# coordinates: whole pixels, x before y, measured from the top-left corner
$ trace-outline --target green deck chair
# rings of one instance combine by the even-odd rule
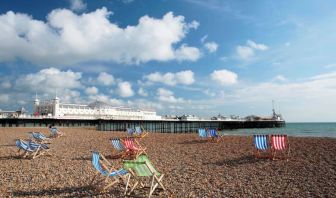
[[[164,174],[159,173],[155,168],[152,163],[147,156],[148,155],[142,155],[138,156],[135,160],[124,160],[123,163],[123,168],[127,170],[132,174],[129,176],[126,184],[125,193],[126,195],[129,182],[131,175],[134,176],[135,178],[140,177],[151,177],[151,183],[149,195],[148,197],[151,197],[156,188],[160,185],[163,190],[166,191],[165,187],[164,186],[161,181],[162,181]],[[129,193],[131,193],[136,187],[139,183],[142,185],[139,181],[136,181],[131,189]]]

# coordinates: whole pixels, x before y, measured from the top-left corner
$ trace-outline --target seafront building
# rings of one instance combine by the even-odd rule
[[[96,101],[89,104],[79,104],[61,103],[59,98],[57,97],[51,100],[47,100],[41,101],[36,97],[34,101],[34,117],[48,117],[58,119],[65,119],[63,118],[72,119],[100,119],[123,120],[162,120],[161,116],[157,115],[155,111],[150,110],[134,109],[126,107],[115,107],[108,104],[100,101]]]

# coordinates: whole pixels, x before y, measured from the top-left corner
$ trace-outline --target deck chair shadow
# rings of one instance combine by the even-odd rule
[[[117,152],[118,153],[114,155],[114,156],[122,158],[124,158],[130,154],[127,151],[127,150],[122,143],[122,141],[118,138],[113,138],[112,137],[111,142],[114,148]]]
[[[132,137],[128,137],[130,138],[126,138],[122,140],[125,147],[127,151],[125,151],[129,154],[127,155],[134,155],[135,157],[135,158],[144,153],[144,154],[148,154],[146,152],[146,148],[142,147],[136,139]]]
[[[123,169],[116,170],[106,158],[98,152],[93,150],[92,155],[92,164],[94,167],[96,171],[96,173],[92,180],[91,179],[90,185],[95,187],[97,190],[101,192],[106,190],[114,185],[121,182],[121,183],[126,184],[127,175],[129,174],[127,170]],[[99,176],[103,177],[101,178],[103,179],[98,179]]]
[[[146,137],[149,133],[144,130],[142,126],[136,126],[135,129],[134,135],[135,135],[141,138]]]
[[[125,190],[125,194],[129,194],[134,191],[134,190],[139,184],[143,186],[142,182],[140,182],[142,177],[147,177],[151,178],[150,190],[148,196],[149,198],[154,193],[155,189],[159,186],[165,191],[166,191],[166,189],[162,182],[164,175],[157,171],[150,160],[149,159],[147,155],[141,154],[143,155],[138,156],[135,160],[124,160],[123,163],[123,168],[129,170],[130,174],[127,181]],[[134,178],[135,182],[128,193],[127,192],[131,176],[132,177]]]
[[[49,151],[49,149],[48,145],[44,144],[35,143],[31,141],[29,142],[19,139],[17,139],[15,143],[18,148],[19,148],[18,153],[20,157],[26,158],[30,158],[34,159],[44,154],[51,155],[48,151]],[[22,155],[21,152],[21,151],[23,151]]]
[[[208,134],[205,128],[199,128],[198,130],[198,134],[201,139],[202,140],[206,140],[208,138]]]
[[[271,154],[270,151],[269,139],[268,135],[253,135],[254,150],[254,154],[256,158],[269,158]]]
[[[287,135],[271,135],[271,144],[272,158],[273,160],[278,159],[285,159],[288,161],[290,153],[290,146],[289,142],[288,137]]]

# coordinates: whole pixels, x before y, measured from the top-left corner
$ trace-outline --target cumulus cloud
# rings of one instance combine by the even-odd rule
[[[204,45],[207,50],[211,53],[216,52],[218,48],[218,44],[215,42],[206,42]]]
[[[157,88],[157,92],[158,100],[162,102],[175,103],[181,103],[185,102],[183,98],[177,98],[175,97],[173,92],[169,90],[163,88],[159,88],[158,90]]]
[[[143,77],[146,80],[150,83],[162,83],[167,85],[174,86],[178,84],[189,85],[193,83],[194,83],[194,73],[190,70],[184,70],[186,71],[182,71],[175,73],[167,72],[169,73],[162,74],[159,72],[157,72],[151,73]]]
[[[238,75],[235,73],[224,69],[222,70],[216,70],[211,73],[211,79],[217,82],[221,85],[231,85],[237,83],[237,81]]]
[[[37,20],[26,14],[15,13],[10,11],[4,14],[0,15],[0,28],[2,31],[0,35],[0,62],[13,61],[17,59],[27,61],[39,65],[66,65],[92,61],[107,61],[128,64],[138,64],[150,61],[168,61],[172,60],[185,61],[194,61],[201,57],[200,49],[185,44],[179,45],[183,38],[185,38],[189,31],[198,27],[198,22],[194,21],[190,23],[185,22],[184,16],[176,16],[170,11],[161,18],[153,18],[146,15],[140,18],[137,24],[133,26],[129,25],[124,28],[120,27],[115,23],[109,21],[110,12],[104,7],[92,12],[81,14],[77,14],[70,10],[66,9],[56,9],[50,12],[47,17],[47,21]]]
[[[0,102],[3,103],[7,103],[10,99],[9,95],[7,94],[0,94]]]
[[[70,6],[71,10],[78,11],[78,12],[81,11],[85,10],[87,6],[87,4],[82,1],[84,0],[70,0]]]
[[[141,96],[147,97],[148,95],[147,91],[141,87],[140,89],[139,87],[138,94]]]
[[[134,90],[133,92],[132,87],[130,83],[126,81],[124,82],[119,82],[117,88],[116,93],[117,91],[117,94],[121,97],[130,97],[134,95]]]
[[[246,44],[247,45],[243,46],[238,45],[236,48],[236,52],[239,58],[243,60],[247,60],[252,58],[253,56],[254,58],[255,52],[256,50],[261,51],[263,51],[268,50],[268,46],[264,44],[259,44],[251,40],[247,40]]]
[[[88,95],[96,95],[98,93],[98,89],[97,88],[93,86],[94,87],[89,87],[85,89],[85,93]]]
[[[108,86],[114,84],[115,80],[113,76],[114,75],[109,74],[105,72],[101,72],[97,78],[98,83],[102,85]]]
[[[274,81],[278,81],[283,82],[287,80],[283,75],[278,75],[274,77]]]

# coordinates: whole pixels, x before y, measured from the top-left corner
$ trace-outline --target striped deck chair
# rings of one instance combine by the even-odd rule
[[[32,137],[37,141],[41,143],[46,142],[47,142],[51,139],[47,137],[43,134],[39,132],[32,132]]]
[[[128,136],[132,136],[135,132],[136,131],[132,128],[127,128],[127,134]]]
[[[271,142],[272,158],[273,160],[278,159],[287,159],[287,162],[289,157],[290,151],[290,147],[287,135],[271,135]],[[277,154],[277,153],[281,156],[276,156]]]
[[[123,141],[125,147],[128,153],[131,155],[133,154],[134,155],[137,157],[141,154],[143,153],[147,154],[146,152],[146,148],[143,148],[138,142],[135,138],[125,138]]]
[[[199,137],[203,140],[207,138],[208,136],[208,134],[205,128],[199,128],[198,131]]]
[[[129,170],[130,174],[127,181],[125,190],[125,194],[127,194],[127,191],[129,184],[131,176],[133,176],[136,181],[133,186],[130,190],[128,194],[130,194],[137,187],[139,183],[142,184],[139,179],[142,177],[150,177],[151,179],[151,184],[149,193],[148,197],[152,197],[151,196],[157,187],[159,186],[165,191],[167,190],[166,189],[162,183],[162,180],[164,176],[164,174],[162,174],[156,170],[152,163],[147,156],[148,155],[142,155],[138,156],[135,160],[124,160],[123,163],[123,168]]]
[[[31,141],[30,142],[26,142],[20,139],[17,139],[16,141],[16,145],[19,149],[18,152],[20,157],[27,158],[32,157],[30,158],[34,159],[42,155],[46,154],[51,155],[47,152],[49,151],[49,147],[45,144],[41,144],[35,143]],[[21,155],[20,153],[22,149],[23,153]]]
[[[115,184],[120,182],[121,180],[125,185],[126,183],[127,175],[129,174],[127,170],[123,169],[116,170],[107,160],[105,157],[98,152],[93,150],[92,155],[92,164],[96,170],[97,173],[95,175],[90,184],[100,191],[104,191]],[[98,175],[100,175],[106,178],[99,180],[95,181]]]
[[[119,157],[123,158],[128,155],[126,148],[124,146],[119,138],[114,138],[110,140],[112,141],[111,142],[115,150],[117,150],[118,154],[117,152],[116,156],[121,156]]]
[[[253,138],[254,139],[255,155],[256,158],[268,158],[270,157],[270,153],[269,139],[268,135],[254,135]]]
[[[221,138],[218,133],[217,129],[211,128],[207,130],[209,131],[208,132],[209,136],[212,140],[213,141],[214,141],[218,142]]]
[[[137,126],[136,128],[135,126],[135,133],[134,134],[140,137],[141,138],[142,138],[148,135],[149,133],[144,130],[141,126]]]
[[[55,127],[52,127],[50,128],[51,136],[49,136],[55,138],[60,137],[64,135],[64,133],[60,131]]]

